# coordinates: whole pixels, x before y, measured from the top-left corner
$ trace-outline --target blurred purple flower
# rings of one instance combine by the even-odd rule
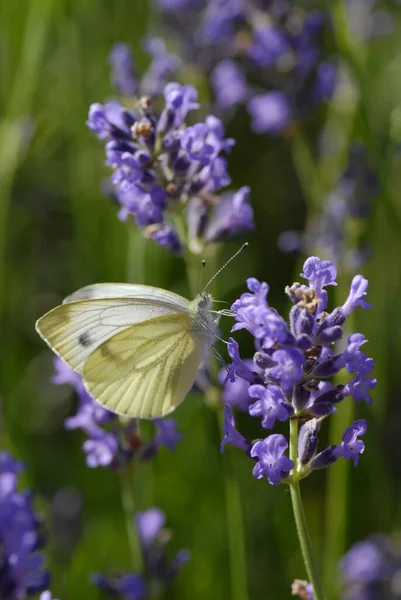
[[[111,594],[116,594],[128,600],[141,600],[149,597],[149,590],[156,588],[162,590],[175,578],[179,570],[190,558],[190,553],[184,549],[179,550],[171,560],[167,554],[167,546],[170,536],[165,528],[165,514],[158,508],[154,507],[144,511],[137,512],[135,517],[138,534],[141,542],[144,564],[144,569],[142,574],[130,573],[115,577],[106,577],[100,574],[93,575],[91,579],[94,584],[101,589]]]
[[[78,408],[76,414],[66,419],[65,424],[66,429],[81,429],[87,437],[83,444],[83,449],[86,455],[86,462],[89,468],[106,467],[116,470],[124,469],[133,459],[147,461],[154,456],[163,444],[171,450],[175,450],[177,443],[183,439],[183,435],[177,431],[177,423],[172,419],[155,419],[154,422],[156,430],[153,439],[146,441],[142,440],[137,432],[136,419],[132,419],[123,424],[113,412],[107,410],[88,394],[83,384],[82,377],[64,364],[60,359],[56,358],[54,362],[57,374],[53,377],[53,382],[57,384],[69,383],[73,385],[78,395]]]
[[[137,88],[136,73],[132,53],[129,46],[127,44],[119,43],[113,46],[109,58],[112,70],[111,73],[111,78],[112,84],[119,93],[123,95],[132,96],[135,94]]]
[[[44,557],[37,552],[41,542],[40,521],[33,508],[33,498],[31,492],[27,491],[21,492],[17,491],[17,476],[23,469],[22,464],[15,460],[7,453],[3,451],[0,455],[0,554],[1,561],[0,578],[0,597],[6,600],[22,599],[45,589],[48,584],[49,577],[44,565]]]
[[[248,102],[247,106],[252,119],[251,127],[257,133],[262,133],[279,134],[291,123],[291,110],[289,102],[284,93],[277,91],[273,91],[265,94],[252,97]]]
[[[136,523],[139,535],[142,543],[145,547],[151,544],[164,526],[165,524],[165,515],[159,508],[152,508],[145,511],[138,511],[136,514]]]
[[[226,59],[218,63],[211,75],[211,80],[217,103],[222,110],[226,110],[238,104],[245,102],[249,93],[245,76],[243,72],[237,64],[232,60]]]

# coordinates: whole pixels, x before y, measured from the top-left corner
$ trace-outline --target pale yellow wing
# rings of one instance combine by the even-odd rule
[[[52,349],[75,370],[82,373],[83,366],[88,356],[98,347],[113,336],[133,325],[160,316],[179,313],[185,310],[163,300],[132,298],[101,298],[78,301],[73,301],[59,306],[47,313],[36,322],[36,330]]]
[[[111,338],[98,347],[86,360],[83,370],[84,381],[88,391],[106,408],[119,414],[140,418],[152,418],[164,416],[173,410],[180,403],[191,388],[204,353],[204,344],[191,332],[191,322],[187,316],[180,314],[174,314],[157,317],[142,323],[132,326]]]

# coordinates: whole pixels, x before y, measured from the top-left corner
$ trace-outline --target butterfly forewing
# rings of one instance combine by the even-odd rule
[[[173,314],[186,314],[185,308],[163,300],[135,298],[103,298],[78,301],[71,301],[55,308],[39,319],[36,325],[37,330],[53,350],[74,369],[81,372],[85,362],[94,350],[107,340],[131,326],[156,317]]]
[[[203,343],[192,333],[190,319],[185,315],[177,313],[154,318],[128,328],[103,343],[89,356],[84,365],[83,374],[87,389],[99,402],[112,411],[133,417],[150,418],[162,416],[172,411],[183,399],[192,386],[198,367],[203,355]]]
[[[189,301],[185,298],[179,295],[164,289],[155,287],[137,284],[119,283],[104,283],[100,284],[94,284],[83,287],[64,299],[63,304],[73,302],[92,299],[117,298],[137,298],[146,301],[170,304],[176,308],[171,312],[179,312],[180,309],[186,311],[188,307]]]

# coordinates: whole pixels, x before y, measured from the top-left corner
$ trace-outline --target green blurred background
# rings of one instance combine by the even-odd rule
[[[89,582],[90,572],[121,572],[131,567],[118,483],[110,471],[86,468],[80,432],[65,432],[62,421],[75,410],[75,399],[69,387],[51,385],[52,356],[34,331],[35,320],[76,288],[93,282],[130,280],[155,285],[189,295],[183,262],[147,241],[116,219],[116,208],[100,191],[100,183],[107,177],[102,148],[85,126],[89,104],[112,96],[107,60],[111,44],[121,41],[131,43],[139,70],[148,66],[140,41],[152,23],[146,0],[3,0],[0,4],[0,177],[1,445],[28,463],[24,483],[37,493],[37,505],[46,520],[46,550],[54,595],[62,600],[99,598],[100,594]],[[400,484],[401,480],[401,368],[400,268],[401,250],[400,155],[392,152],[401,132],[401,18],[392,4],[395,25],[392,33],[360,48],[341,46],[345,62],[363,50],[361,92],[318,111],[299,134],[285,140],[253,136],[246,113],[239,110],[227,130],[238,142],[229,160],[234,186],[251,185],[257,228],[248,238],[251,247],[217,280],[214,295],[231,302],[244,290],[246,277],[255,276],[269,281],[271,304],[288,311],[284,287],[298,279],[303,258],[282,254],[276,245],[279,232],[300,228],[333,187],[345,163],[347,144],[354,137],[365,142],[372,161],[382,176],[382,193],[375,199],[372,216],[365,232],[374,251],[361,272],[370,280],[369,298],[376,308],[355,315],[355,327],[369,338],[368,354],[376,359],[377,386],[373,406],[355,405],[354,415],[369,419],[366,448],[358,469],[339,463],[305,481],[302,486],[310,529],[327,581],[334,577],[333,564],[350,544],[374,531],[393,532],[401,526]],[[174,599],[244,598],[231,582],[237,561],[248,580],[249,598],[290,598],[290,581],[304,574],[287,490],[252,478],[250,461],[230,446],[223,457],[218,453],[221,436],[214,412],[193,394],[175,414],[185,438],[174,454],[164,449],[133,481],[137,507],[161,506],[174,533],[170,551],[187,546],[193,554],[166,596]],[[346,144],[330,164],[307,161],[315,133],[328,124],[346,133]],[[239,241],[225,245],[210,261],[207,276],[238,248]],[[230,555],[229,539],[235,547],[243,518],[246,553]],[[340,433],[352,419],[350,406],[334,417]],[[340,273],[339,302],[347,297],[350,274]],[[239,426],[251,436],[261,435],[245,417]],[[242,336],[243,347],[252,352],[249,338]],[[326,5],[334,10],[339,2]]]

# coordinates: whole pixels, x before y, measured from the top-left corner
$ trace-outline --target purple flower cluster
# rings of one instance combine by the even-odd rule
[[[397,592],[399,577],[401,570],[401,556],[399,540],[380,534],[370,536],[365,540],[354,544],[340,562],[340,569],[343,588],[342,600],[381,600],[385,598],[395,598],[399,596]]]
[[[217,106],[222,112],[239,104],[245,104],[252,119],[252,127],[258,133],[279,134],[319,103],[331,97],[335,87],[336,72],[335,59],[324,57],[321,41],[324,35],[330,33],[330,17],[327,11],[309,11],[284,0],[265,1],[255,0],[180,0],[177,11],[177,0],[158,0],[159,7],[167,16],[165,22],[173,28],[174,37],[181,39],[183,52],[190,57],[195,69],[204,71],[211,81]]]
[[[66,419],[65,424],[66,429],[80,429],[86,434],[87,438],[83,445],[87,464],[90,468],[101,466],[116,470],[124,468],[134,460],[144,461],[153,458],[161,446],[165,446],[173,451],[183,436],[178,432],[176,421],[172,419],[154,419],[156,431],[152,440],[144,441],[139,432],[137,419],[132,419],[124,423],[113,413],[105,409],[90,396],[85,389],[81,376],[75,372],[59,358],[55,358],[56,373],[52,381],[57,384],[71,384],[75,389],[78,396],[78,408],[75,415]]]
[[[169,559],[166,552],[166,547],[171,535],[169,531],[165,529],[165,515],[159,508],[152,508],[145,511],[138,512],[136,516],[136,525],[141,546],[144,564],[144,574],[131,573],[116,577],[105,577],[99,573],[92,577],[93,583],[103,590],[126,600],[145,600],[151,597],[151,589],[163,587],[169,584],[175,578],[180,568],[191,558],[188,550],[179,550],[173,559]]]
[[[105,140],[106,164],[114,170],[111,179],[116,198],[120,206],[119,217],[122,221],[133,216],[137,225],[143,229],[144,235],[175,254],[180,254],[186,245],[191,252],[200,253],[206,244],[230,237],[253,227],[253,212],[248,202],[249,188],[244,187],[235,193],[226,191],[221,197],[215,194],[230,184],[225,155],[234,144],[234,139],[226,138],[221,120],[210,115],[202,122],[187,127],[186,121],[188,114],[199,107],[195,87],[168,82],[162,89],[163,99],[161,110],[155,111],[152,104],[153,96],[162,92],[153,80],[161,81],[170,70],[166,67],[165,48],[160,50],[160,41],[153,40],[151,46],[163,56],[163,66],[151,77],[153,84],[142,80],[141,86],[151,90],[152,96],[141,96],[134,99],[135,109],[131,111],[115,101],[91,104],[87,125],[101,140]],[[118,45],[112,52],[113,80],[120,91],[136,90],[133,67],[125,46]],[[180,236],[178,232],[177,221],[179,221]]]
[[[44,557],[38,553],[42,542],[42,537],[40,529],[40,520],[34,511],[32,493],[28,491],[19,492],[17,488],[19,473],[24,470],[23,465],[15,460],[7,453],[3,451],[0,455],[0,585],[0,597],[4,600],[16,600],[26,598],[43,590],[47,587],[49,577],[44,565]],[[45,599],[45,593],[41,595]]]
[[[323,468],[333,463],[341,456],[358,464],[359,455],[364,451],[364,443],[358,438],[366,432],[366,420],[360,419],[347,428],[340,443],[317,453],[319,430],[324,419],[337,410],[337,405],[348,396],[371,403],[370,390],[376,386],[376,380],[370,376],[375,362],[360,349],[367,341],[361,333],[349,334],[347,342],[339,348],[336,344],[343,336],[343,326],[349,314],[358,307],[367,308],[371,306],[365,300],[368,282],[362,275],[356,275],[352,280],[350,292],[343,305],[329,312],[326,286],[336,286],[336,266],[315,256],[305,260],[301,276],[308,284],[295,283],[285,290],[292,303],[288,322],[269,306],[267,299],[268,285],[251,278],[247,282],[249,292],[242,295],[231,307],[237,321],[232,330],[247,329],[254,338],[256,349],[252,364],[241,359],[237,342],[230,337],[228,351],[232,361],[227,378],[227,387],[224,393],[225,409],[225,435],[222,445],[230,443],[240,448],[257,461],[253,470],[254,477],[265,478],[274,485],[287,478],[295,467],[299,477],[306,477],[312,470]],[[303,424],[299,432],[297,466],[284,455],[289,443],[282,434],[274,434],[253,443],[245,439],[235,428],[232,406],[245,410],[252,416],[260,418],[263,429],[272,429],[278,421],[295,419]],[[347,371],[351,379],[345,384],[335,384],[329,380],[342,370]]]

